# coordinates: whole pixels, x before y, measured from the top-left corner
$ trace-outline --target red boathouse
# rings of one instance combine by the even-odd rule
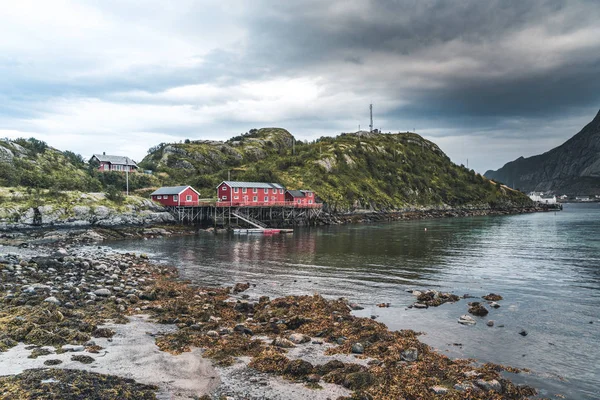
[[[152,200],[160,203],[165,206],[198,206],[200,193],[190,186],[177,186],[175,187],[163,187],[153,192],[151,195]]]
[[[287,202],[291,202],[297,207],[312,207],[316,205],[315,199],[315,195],[313,191],[307,190],[287,190],[285,195],[285,199]]]
[[[250,182],[224,181],[217,188],[217,206],[281,206],[285,205],[285,187],[278,183]]]

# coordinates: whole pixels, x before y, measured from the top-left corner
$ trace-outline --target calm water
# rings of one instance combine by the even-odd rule
[[[544,396],[563,395],[570,399],[598,399],[600,393],[600,204],[582,205],[566,205],[563,212],[499,217],[484,217],[329,227],[298,230],[288,236],[233,236],[204,234],[194,237],[172,238],[110,244],[115,249],[150,253],[163,261],[179,267],[183,277],[204,285],[226,285],[248,281],[258,285],[248,293],[253,296],[265,294],[273,296],[320,293],[329,297],[346,297],[366,307],[356,314],[363,316],[379,315],[378,319],[393,329],[413,329],[426,333],[421,339],[452,357],[467,357],[531,369],[533,373],[512,378],[539,388]],[[459,325],[456,318],[466,313],[468,300],[425,310],[405,309],[414,299],[405,289],[429,288],[479,296],[492,292],[503,294],[502,306],[472,327]],[[374,305],[381,302],[392,303],[389,309],[379,309]],[[491,329],[484,324],[492,318],[497,325]],[[524,328],[529,334],[524,338],[517,333]]]

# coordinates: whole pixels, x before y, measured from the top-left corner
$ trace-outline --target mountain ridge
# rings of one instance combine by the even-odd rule
[[[507,163],[498,170],[488,170],[484,175],[488,178],[506,183],[524,191],[540,191],[571,195],[584,194],[592,195],[600,193],[600,110],[592,121],[586,125],[583,129],[562,144],[544,153],[527,158],[521,157]]]

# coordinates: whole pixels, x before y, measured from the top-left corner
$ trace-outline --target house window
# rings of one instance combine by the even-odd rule
[[[269,201],[269,197],[268,196],[264,196],[264,202],[268,202]]]
[[[234,199],[237,200],[239,199],[239,196],[234,196]]]
[[[314,201],[310,200],[309,199],[308,204],[313,204],[313,202]]]
[[[257,202],[258,197],[257,196],[253,196],[253,202]]]
[[[247,188],[242,188],[242,193],[247,193]]]
[[[239,192],[239,188],[235,187],[237,188],[234,188],[234,193],[238,193]]]
[[[222,200],[224,201],[227,200],[227,196],[222,196]]]
[[[257,193],[258,191],[258,189],[257,188],[253,188],[253,193]]]
[[[277,189],[272,189],[272,193],[275,194],[277,193]]]
[[[156,196],[157,199],[162,199],[162,196],[158,195],[160,196]]]
[[[268,188],[265,188],[264,191],[265,194],[268,194]]]
[[[299,204],[301,204],[301,199],[298,199],[297,202]]]
[[[284,190],[283,189],[279,189],[279,194],[283,194],[284,192]]]
[[[226,186],[222,186],[222,190],[224,191],[228,189],[227,188]]]
[[[173,197],[173,201],[178,201],[178,195],[174,195]]]
[[[312,191],[311,193],[310,191],[308,194],[309,197],[312,197],[313,195]]]
[[[166,195],[162,197],[165,199],[168,199],[168,195]]]
[[[192,195],[186,195],[186,201],[192,201]]]

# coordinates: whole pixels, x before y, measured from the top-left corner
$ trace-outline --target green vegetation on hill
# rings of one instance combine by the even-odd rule
[[[16,187],[20,186],[31,189],[51,189],[55,191],[68,190],[75,190],[93,192],[103,191],[111,187],[126,189],[125,174],[117,172],[99,172],[95,166],[86,164],[81,156],[70,151],[62,152],[50,147],[44,142],[31,137],[30,139],[0,140],[0,186],[7,187]],[[135,173],[129,175],[129,186],[131,190],[159,185],[160,181],[153,176]]]
[[[492,182],[471,170],[453,163],[435,144],[413,133],[383,134],[373,133],[345,134],[335,137],[323,137],[311,143],[296,141],[288,131],[278,128],[262,128],[231,139],[225,142],[211,141],[188,141],[178,144],[162,144],[151,149],[140,165],[143,169],[152,169],[164,185],[190,184],[200,190],[203,197],[214,197],[216,185],[231,176],[231,180],[280,182],[290,189],[312,189],[334,209],[370,208],[378,210],[396,209],[414,206],[458,206],[487,204],[491,206],[531,204],[529,199],[521,193]]]

